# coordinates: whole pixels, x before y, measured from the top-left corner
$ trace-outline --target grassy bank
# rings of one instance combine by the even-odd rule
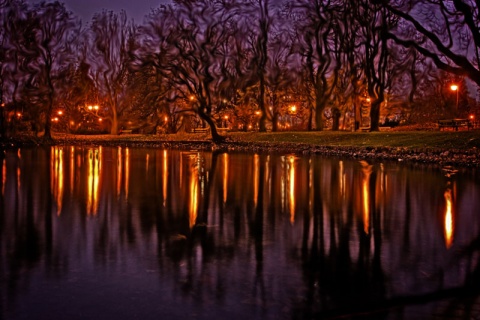
[[[266,133],[251,132],[247,133],[226,133],[227,142],[216,146],[212,142],[209,134],[172,134],[150,135],[133,134],[117,135],[73,135],[57,134],[53,136],[55,144],[80,145],[122,146],[185,149],[206,150],[272,153],[276,152],[285,153],[314,154],[362,159],[372,159],[398,161],[407,161],[419,163],[428,163],[443,166],[452,166],[476,168],[480,168],[480,131],[448,131],[444,132],[436,131],[390,131],[370,133],[358,132],[337,132],[326,131],[322,132],[288,132]],[[13,148],[21,146],[37,146],[42,144],[42,139],[24,136],[11,139],[1,140],[0,148]]]
[[[249,143],[290,144],[300,143],[314,146],[341,147],[371,147],[376,148],[383,147],[417,149],[426,149],[463,150],[480,149],[480,131],[413,131],[360,133],[323,131],[325,132],[287,132],[265,133],[252,132],[244,133],[226,133],[229,141]],[[121,142],[125,143],[132,142],[160,142],[164,141],[173,142],[185,142],[208,141],[211,136],[204,134],[183,134],[142,135],[132,134],[115,136],[109,135],[86,136],[60,135],[55,136],[56,141],[77,141],[102,143],[102,141]]]
[[[480,148],[480,131],[443,132],[429,131],[391,132],[357,133],[324,131],[326,132],[306,132],[272,133],[239,133],[231,136],[235,140],[253,142],[302,143],[320,146],[365,147],[383,147],[420,148],[434,148],[468,150],[474,148]]]

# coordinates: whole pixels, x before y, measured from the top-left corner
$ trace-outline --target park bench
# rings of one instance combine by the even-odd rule
[[[132,132],[132,130],[120,130],[119,134],[131,134]]]
[[[208,133],[210,129],[208,128],[193,128],[192,132],[195,133]]]
[[[460,128],[465,127],[468,131],[471,127],[472,129],[472,125],[469,120],[470,119],[450,119],[446,120],[438,120],[439,131],[443,129],[441,128],[451,128],[455,130],[456,132]]]

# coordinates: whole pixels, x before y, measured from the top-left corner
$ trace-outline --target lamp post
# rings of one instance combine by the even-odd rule
[[[96,113],[97,111],[98,113],[99,107],[98,105],[91,106],[93,105],[89,105],[88,108],[89,111],[93,111],[93,109]]]
[[[456,108],[455,113],[458,113],[459,97],[459,89],[458,85],[454,84],[452,84],[450,88],[452,91],[456,91]]]

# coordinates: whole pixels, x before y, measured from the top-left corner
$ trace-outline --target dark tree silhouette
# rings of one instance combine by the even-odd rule
[[[0,138],[2,139],[5,137],[6,133],[5,105],[4,102],[4,88],[5,80],[4,82],[5,72],[5,62],[7,54],[7,42],[8,36],[6,32],[7,29],[5,25],[7,20],[7,11],[8,13],[7,1],[0,1],[0,21],[2,21],[0,32]]]
[[[379,131],[380,108],[385,99],[385,92],[387,80],[388,54],[387,37],[386,35],[391,22],[387,11],[383,6],[372,1],[363,0],[356,2],[355,20],[356,19],[360,28],[360,50],[364,55],[364,74],[367,84],[367,88],[368,94],[371,100],[370,115],[370,131]]]
[[[429,106],[424,119],[440,115],[431,108],[432,94],[439,90],[439,69],[456,75],[459,83],[465,76],[480,85],[480,51],[479,10],[478,3],[459,0],[441,1],[400,0],[394,1],[299,0],[286,2],[281,11],[278,1],[262,0],[177,0],[153,10],[143,26],[137,27],[123,11],[118,14],[106,11],[96,14],[83,37],[78,37],[81,25],[59,2],[31,4],[23,0],[0,0],[0,105],[5,105],[0,114],[0,136],[4,136],[17,127],[30,123],[35,132],[45,131],[44,139],[51,139],[52,113],[55,108],[69,108],[73,113],[81,105],[98,103],[113,134],[128,120],[133,128],[153,133],[155,127],[170,132],[177,132],[184,115],[197,114],[203,126],[209,125],[214,141],[224,140],[215,127],[229,114],[232,126],[247,129],[258,126],[259,131],[266,131],[270,121],[275,132],[286,103],[281,98],[291,95],[290,103],[298,104],[297,118],[308,115],[308,129],[323,130],[326,118],[332,121],[334,130],[341,128],[342,112],[346,120],[351,109],[358,116],[360,107],[370,101],[370,131],[379,130],[380,110],[395,104],[404,110],[407,118],[419,113],[421,106]],[[18,107],[23,111],[22,121],[5,121]],[[467,113],[470,102],[465,99],[461,112]],[[448,97],[441,97],[446,112],[450,102]]]
[[[176,132],[178,128],[177,121],[176,104],[170,103],[175,100],[168,97],[171,92],[169,79],[164,77],[155,67],[141,63],[141,61],[136,61],[141,64],[135,68],[135,71],[130,73],[128,88],[126,96],[129,106],[125,111],[128,111],[129,119],[133,119],[144,132],[155,133],[157,128],[163,127],[165,132],[170,133]]]
[[[91,66],[86,61],[84,56],[78,59],[77,65],[71,67],[69,71],[65,76],[63,89],[60,93],[59,100],[64,107],[67,114],[64,116],[68,119],[64,123],[70,132],[76,132],[82,125],[83,117],[90,112],[93,117],[98,117],[91,111],[89,111],[88,106],[94,105],[98,104],[98,92],[94,82],[91,76]]]
[[[174,84],[176,89],[184,99],[189,101],[190,106],[210,128],[213,141],[219,142],[225,139],[218,133],[213,116],[216,110],[225,98],[216,94],[219,87],[223,80],[222,65],[225,51],[222,50],[224,45],[230,38],[234,29],[230,27],[236,12],[234,6],[225,6],[221,3],[210,0],[201,0],[194,3],[187,1],[176,1],[176,6],[163,6],[150,17],[145,47],[152,48],[147,54],[146,61],[157,67],[160,72]]]
[[[479,52],[480,46],[479,12],[480,8],[478,1],[474,2],[469,2],[461,0],[441,1],[402,0],[388,3],[384,7],[400,21],[398,27],[387,34],[389,38],[404,46],[415,48],[418,52],[432,60],[438,68],[457,75],[466,76],[480,86],[480,56]]]
[[[254,54],[255,73],[258,81],[259,90],[257,98],[259,108],[261,113],[259,121],[259,132],[266,132],[267,110],[265,103],[265,79],[266,67],[268,59],[268,42],[270,25],[269,6],[269,0],[255,0],[250,2],[252,2],[254,6],[258,6],[258,30],[252,34],[252,47]]]
[[[341,67],[340,60],[340,46],[341,42],[340,37],[338,16],[339,12],[342,7],[342,1],[323,1],[319,0],[311,1],[305,0],[303,1],[294,1],[289,4],[292,17],[295,18],[295,25],[297,29],[297,36],[300,42],[297,49],[301,55],[303,60],[303,66],[308,74],[307,81],[311,83],[312,93],[315,103],[315,126],[317,130],[323,130],[324,126],[323,114],[327,104],[330,100],[338,78],[338,72]]]
[[[271,38],[271,43],[269,51],[270,58],[267,63],[266,84],[267,82],[267,96],[270,107],[269,113],[271,114],[272,130],[274,132],[278,131],[279,118],[282,113],[282,106],[284,109],[290,107],[285,104],[289,102],[296,104],[300,102],[300,96],[291,97],[289,91],[295,86],[298,79],[297,74],[290,64],[294,64],[292,52],[292,39],[286,30],[278,29]]]
[[[111,134],[119,134],[119,122],[123,112],[127,106],[126,93],[128,86],[131,59],[130,52],[135,49],[135,40],[136,28],[132,21],[128,21],[125,11],[122,11],[118,14],[108,11],[102,11],[104,12],[94,15],[90,29],[91,29],[92,42],[91,63],[94,75],[94,79],[101,96],[103,97],[102,108],[107,111],[111,126],[110,130]]]
[[[29,101],[32,108],[30,115],[35,117],[32,121],[43,124],[44,129],[44,140],[51,141],[51,118],[53,109],[57,102],[58,94],[62,86],[62,79],[66,70],[73,61],[73,54],[70,46],[74,41],[78,32],[76,20],[63,4],[57,2],[51,3],[41,3],[28,7],[22,2],[11,1],[4,26],[10,40],[10,60],[13,64],[10,70],[16,70],[15,75],[16,79],[11,79],[13,84],[12,101],[16,99],[17,92],[23,92],[23,101]]]

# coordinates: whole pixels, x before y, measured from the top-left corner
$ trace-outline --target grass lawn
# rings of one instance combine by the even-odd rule
[[[241,141],[262,142],[276,142],[280,143],[285,142],[303,143],[324,146],[390,147],[421,148],[464,149],[480,148],[480,131],[461,131],[457,132],[451,131],[412,131],[360,133],[323,131],[325,132],[292,132],[270,133],[238,133],[232,134],[232,139]]]
[[[251,132],[245,133],[241,132],[227,133],[226,135],[230,141],[257,143],[276,143],[280,144],[287,143],[299,143],[318,146],[373,147],[424,148],[456,149],[461,150],[474,149],[476,148],[480,150],[480,131],[476,130],[470,131],[395,131],[375,132],[371,133],[367,132],[334,132],[330,131],[314,132],[285,132],[265,133]],[[205,141],[210,140],[210,135],[204,134],[190,134],[180,133],[178,134],[143,135],[135,134],[130,134],[115,136],[110,135],[92,136],[87,136],[59,135],[54,138],[61,140],[65,139],[80,140],[103,141],[107,140],[111,141],[134,142],[143,142],[178,141],[186,142]]]

